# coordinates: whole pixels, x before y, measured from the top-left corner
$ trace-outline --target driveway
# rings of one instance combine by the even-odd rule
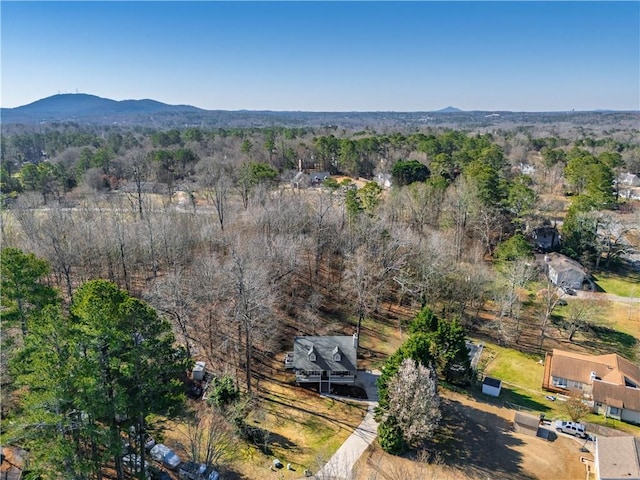
[[[378,403],[377,388],[376,381],[380,374],[379,371],[358,372],[358,380],[356,383],[363,387],[367,394],[367,399],[368,410],[362,422],[329,460],[314,477],[319,480],[351,480],[353,467],[362,454],[377,436],[377,422],[373,419],[374,409]]]

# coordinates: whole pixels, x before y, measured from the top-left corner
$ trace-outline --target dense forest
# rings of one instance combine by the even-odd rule
[[[353,131],[335,127],[195,128],[92,127],[58,123],[34,130],[12,127],[1,137],[2,263],[2,411],[3,421],[70,422],[83,428],[53,428],[45,439],[65,439],[56,455],[75,459],[69,452],[85,452],[86,463],[57,465],[65,478],[101,478],[100,467],[112,455],[119,479],[125,474],[113,450],[125,427],[111,420],[125,410],[140,445],[148,414],[172,412],[178,402],[170,381],[161,392],[151,378],[173,378],[193,360],[205,360],[250,395],[264,361],[289,348],[293,335],[350,334],[389,303],[417,311],[427,306],[444,319],[456,319],[466,330],[480,329],[479,310],[490,310],[497,317],[489,332],[499,343],[517,345],[524,327],[534,325],[543,343],[551,303],[558,299],[537,298],[526,316],[517,289],[532,279],[530,234],[539,226],[557,228],[563,241],[558,248],[591,271],[632,266],[638,247],[640,219],[636,188],[625,179],[640,175],[640,136],[638,130],[609,128],[554,131],[546,126],[525,126],[491,132],[437,128],[379,133],[371,129]],[[108,364],[111,353],[124,365],[151,365],[148,370],[116,368]],[[26,441],[33,450],[43,449],[27,428]],[[70,353],[69,346],[87,341],[83,355]],[[32,386],[50,370],[56,370],[38,390]],[[112,401],[98,405],[91,399],[105,392]],[[159,399],[142,410],[140,395]],[[46,466],[52,459],[43,453],[37,461]],[[157,354],[172,361],[152,362]],[[30,384],[33,396],[23,392]]]

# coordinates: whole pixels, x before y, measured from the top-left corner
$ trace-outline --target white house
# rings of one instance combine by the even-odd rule
[[[570,258],[564,255],[556,253],[548,253],[544,258],[547,269],[547,274],[552,283],[559,287],[568,287],[580,290],[586,277],[586,273],[581,264]]]
[[[392,184],[392,175],[388,173],[378,173],[375,178],[376,183],[378,183],[382,188],[387,189],[391,188]]]
[[[638,175],[628,172],[620,175],[618,179],[618,184],[628,187],[635,187],[640,186],[640,179]]]

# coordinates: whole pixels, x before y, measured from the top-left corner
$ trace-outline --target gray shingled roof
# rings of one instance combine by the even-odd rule
[[[629,479],[636,479],[640,478],[640,439],[632,436],[608,437],[598,436],[597,441],[597,460],[599,468],[599,475],[603,480],[628,478]]]
[[[346,370],[353,371],[357,370],[357,355],[353,337],[351,336],[302,336],[294,338],[294,368],[301,370],[342,371]],[[334,353],[337,347],[341,360],[339,361],[334,360]],[[316,357],[316,361],[311,361],[309,354],[312,350]]]

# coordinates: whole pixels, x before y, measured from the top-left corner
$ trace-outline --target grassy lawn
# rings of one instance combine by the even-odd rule
[[[562,415],[558,408],[558,404],[545,398],[548,393],[541,388],[544,366],[538,362],[545,357],[538,355],[531,355],[485,342],[479,368],[484,368],[484,374],[502,380],[503,384],[500,398],[494,399],[481,393],[477,393],[483,400],[500,404],[507,402],[540,412],[544,412],[547,418]]]
[[[359,361],[359,368],[366,369],[378,369],[382,367],[388,356],[394,353],[406,338],[406,332],[404,338],[401,338],[397,321],[385,323],[375,321],[367,317],[363,322],[360,339],[360,345],[361,349]]]
[[[590,414],[585,417],[584,421],[590,423],[620,430],[633,435],[640,436],[640,426],[636,426],[622,421],[610,418],[605,418],[604,416],[595,414]]]
[[[600,289],[606,293],[612,294],[623,297],[636,297],[640,296],[640,275],[636,272],[631,272],[621,275],[614,272],[607,272],[603,271],[593,276],[594,282]]]
[[[617,330],[634,336],[640,341],[640,304],[632,304],[617,302],[610,302],[609,308],[607,312],[607,320],[612,323],[612,328]]]
[[[516,384],[525,389],[542,392],[541,387],[544,366],[538,362],[544,359],[544,355],[531,355],[520,352],[516,350],[502,347],[485,342],[481,362],[485,366],[484,374],[495,377],[507,382]]]
[[[574,344],[579,345],[588,345],[593,353],[616,352],[632,360],[638,357],[640,342],[640,304],[615,301],[604,301],[593,302],[594,312],[590,322],[592,322],[592,328],[585,331],[578,332],[574,337]],[[572,302],[585,302],[581,299],[568,298],[569,306],[559,306],[554,312],[554,323],[559,328],[564,318],[569,314]]]

